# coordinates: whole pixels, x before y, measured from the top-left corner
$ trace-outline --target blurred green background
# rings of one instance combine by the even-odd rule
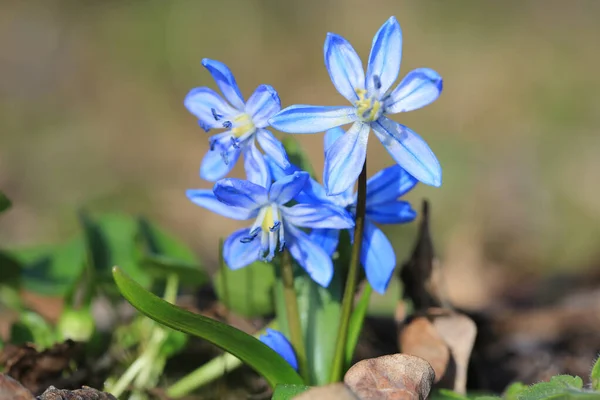
[[[203,56],[227,62],[247,98],[258,84],[269,83],[278,90],[284,106],[300,103],[338,105],[346,101],[336,92],[323,65],[322,45],[328,30],[345,36],[366,61],[374,33],[389,16],[396,15],[403,29],[404,43],[401,76],[421,65],[433,68],[445,78],[442,98],[424,109],[393,117],[425,137],[443,165],[444,185],[438,189],[421,186],[409,196],[417,208],[422,197],[431,199],[433,210],[433,234],[446,270],[448,291],[458,304],[482,304],[501,284],[506,272],[533,273],[541,271],[580,270],[598,265],[599,220],[600,82],[599,66],[600,4],[597,0],[477,1],[360,1],[356,0],[306,1],[200,1],[48,0],[0,1],[0,186],[14,202],[14,208],[0,219],[0,243],[5,247],[60,241],[77,230],[76,210],[80,207],[101,211],[120,211],[149,216],[193,244],[209,266],[216,261],[217,240],[243,224],[222,218],[191,204],[183,194],[187,188],[212,187],[198,177],[199,163],[207,150],[208,136],[181,104],[189,88],[215,84],[199,63]],[[408,253],[417,225],[388,228],[400,258]],[[379,142],[372,136],[369,149],[369,174],[393,163]],[[296,136],[310,153],[318,171],[323,167],[322,134]]]

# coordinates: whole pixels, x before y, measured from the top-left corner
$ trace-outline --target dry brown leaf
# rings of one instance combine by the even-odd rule
[[[16,380],[5,374],[0,374],[0,400],[35,400],[33,394]]]
[[[435,374],[428,362],[421,358],[414,356],[402,354],[394,354],[360,361],[349,369],[344,378],[344,383],[362,400],[423,400],[427,398],[434,380]]]
[[[325,386],[313,388],[292,398],[295,400],[327,400],[331,399],[344,400],[358,400],[359,398],[355,396],[353,392],[343,383],[336,383]]]
[[[408,323],[402,327],[399,336],[399,348],[402,353],[423,358],[430,364],[435,372],[435,382],[438,382],[445,376],[450,364],[451,356],[450,351],[447,344],[434,325],[427,317],[421,316],[413,319]]]

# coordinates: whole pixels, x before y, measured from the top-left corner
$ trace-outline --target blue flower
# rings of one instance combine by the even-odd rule
[[[294,350],[292,346],[285,336],[280,332],[276,330],[270,328],[266,328],[266,334],[259,336],[260,341],[267,345],[281,356],[285,360],[295,369],[298,370],[298,364],[296,356]]]
[[[378,292],[383,294],[386,290],[396,264],[395,253],[391,244],[385,235],[374,223],[393,224],[410,222],[416,217],[416,213],[408,202],[398,199],[413,188],[419,182],[399,166],[395,165],[380,171],[367,181],[366,215],[361,254],[361,263],[364,267],[367,279],[373,288]],[[317,182],[310,178],[305,187],[295,198],[307,203],[320,204],[328,203],[348,210],[355,216],[357,196],[351,188],[338,195],[330,196],[326,195],[324,188]],[[310,238],[322,248],[331,256],[336,250],[339,239],[339,230],[318,228],[311,231]],[[344,134],[343,129],[338,127],[327,131],[325,138],[325,151]],[[280,177],[290,173],[295,173],[297,167],[293,165],[284,170],[278,167],[271,159],[267,158],[271,173],[276,177]]]
[[[396,162],[410,174],[427,185],[441,186],[441,167],[436,157],[423,139],[407,127],[389,119],[384,115],[415,110],[437,100],[442,90],[442,79],[439,74],[429,68],[419,68],[412,71],[392,91],[392,86],[398,76],[400,66],[402,46],[402,33],[397,20],[392,16],[379,30],[373,40],[366,76],[360,59],[350,43],[342,37],[332,33],[328,33],[324,46],[325,63],[334,86],[353,106],[328,106],[294,105],[283,110],[270,119],[271,126],[282,131],[292,133],[317,133],[352,122],[353,126],[328,149],[325,160],[324,183],[329,195],[340,194],[353,185],[360,173],[365,161],[368,137],[371,128]]]
[[[255,143],[256,138],[264,151],[268,154],[282,167],[287,167],[289,163],[283,146],[267,129],[268,119],[280,110],[280,100],[276,91],[270,85],[260,85],[245,103],[233,75],[227,66],[219,61],[203,59],[201,64],[209,70],[227,101],[212,89],[205,87],[192,89],[185,98],[184,104],[189,111],[199,119],[200,126],[207,132],[212,129],[225,129],[210,138],[210,150],[205,156],[201,165],[200,176],[209,181],[215,181],[224,177],[234,166],[240,155],[244,155],[246,172],[249,180],[256,183],[266,172],[266,164]]]
[[[343,209],[329,202],[325,204],[300,203],[293,206],[286,206],[304,187],[309,177],[308,173],[299,171],[284,177],[271,184],[270,174],[263,176],[261,184],[256,184],[249,181],[229,178],[218,181],[212,190],[187,190],[187,196],[193,203],[230,218],[240,220],[255,219],[254,223],[251,227],[236,231],[225,241],[223,252],[226,263],[232,270],[242,268],[259,259],[272,260],[276,250],[282,251],[284,244],[288,248],[292,257],[303,267],[313,280],[323,286],[328,286],[333,275],[333,266],[330,256],[310,239],[309,235],[299,228],[321,228],[344,229],[353,227],[354,223],[351,216]]]

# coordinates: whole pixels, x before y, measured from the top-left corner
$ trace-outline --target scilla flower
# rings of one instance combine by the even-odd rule
[[[373,40],[366,75],[359,57],[349,42],[341,36],[332,33],[328,33],[324,46],[325,65],[336,88],[353,106],[330,107],[303,105],[295,105],[282,110],[269,121],[274,128],[291,133],[317,133],[352,122],[352,127],[329,148],[326,154],[324,176],[325,186],[329,195],[340,194],[353,185],[360,173],[365,161],[369,133],[371,128],[397,163],[409,173],[423,183],[435,186],[441,186],[441,168],[434,154],[423,139],[407,127],[389,119],[385,115],[418,109],[436,100],[442,91],[442,78],[433,69],[421,68],[411,71],[393,91],[392,86],[398,77],[402,48],[402,33],[396,18],[392,17],[379,30]]]
[[[280,110],[280,100],[276,91],[270,85],[260,85],[245,103],[233,75],[227,66],[219,61],[203,59],[201,64],[209,70],[227,101],[212,89],[205,87],[192,89],[185,98],[184,103],[188,110],[199,119],[200,126],[207,132],[212,129],[225,129],[222,133],[210,137],[210,150],[205,156],[201,164],[200,175],[204,180],[215,181],[224,177],[234,166],[240,155],[244,155],[246,172],[250,181],[257,181],[267,168],[255,143],[256,138],[264,151],[270,155],[280,166],[284,167],[289,166],[283,145],[266,129],[270,117]]]
[[[394,224],[410,222],[416,217],[416,213],[408,202],[398,199],[417,185],[418,181],[399,166],[395,165],[380,171],[368,180],[367,185],[366,211],[361,254],[361,263],[365,270],[366,276],[373,289],[382,294],[386,291],[394,269],[396,265],[396,259],[394,249],[385,235],[375,224]],[[339,195],[327,196],[323,187],[315,181],[311,179],[296,198],[308,203],[320,204],[329,203],[348,210],[354,215],[356,211],[356,203],[357,197],[351,187]],[[311,239],[330,255],[336,250],[339,239],[339,229],[314,229],[310,235]],[[343,128],[335,128],[328,131],[325,136],[325,151],[344,134]],[[267,157],[272,175],[277,178],[294,172],[297,167],[292,165],[283,171]]]
[[[259,338],[260,341],[264,343],[276,352],[285,360],[295,369],[298,370],[298,364],[296,356],[294,350],[292,346],[285,336],[280,332],[274,329],[266,328],[266,334],[261,335]]]
[[[277,251],[281,251],[285,245],[294,259],[302,266],[315,282],[323,286],[328,286],[333,275],[333,266],[330,256],[310,239],[308,234],[299,228],[321,228],[344,229],[353,227],[354,223],[350,215],[344,210],[330,203],[324,204],[298,204],[291,206],[286,206],[304,187],[309,177],[308,173],[299,171],[283,177],[272,184],[270,174],[263,176],[261,184],[239,179],[224,179],[217,182],[212,190],[187,190],[187,196],[193,203],[230,218],[240,220],[254,219],[253,226],[234,232],[224,243],[223,254],[228,267],[235,270],[246,266],[259,259],[271,260]]]

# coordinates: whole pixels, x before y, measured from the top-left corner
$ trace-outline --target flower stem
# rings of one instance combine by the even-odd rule
[[[365,160],[361,173],[358,180],[358,190],[354,236],[348,274],[342,302],[341,318],[339,326],[335,352],[330,378],[330,382],[337,382],[341,380],[344,366],[346,347],[346,342],[348,338],[348,333],[349,323],[352,311],[354,297],[357,283],[364,229],[366,206],[367,165]]]
[[[305,382],[309,383],[309,372],[307,366],[306,354],[299,313],[296,292],[294,286],[294,279],[291,258],[288,250],[284,249],[281,260],[282,264],[282,278],[285,303],[287,317],[290,335],[291,343],[296,353],[300,374]]]

